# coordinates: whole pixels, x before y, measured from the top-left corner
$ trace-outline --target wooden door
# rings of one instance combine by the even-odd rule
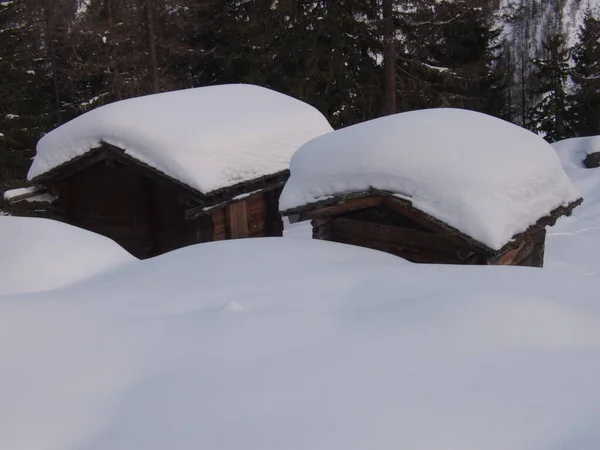
[[[227,213],[229,229],[229,235],[231,239],[248,237],[249,233],[248,228],[247,205],[246,201],[240,201],[242,202],[235,203],[227,207]]]

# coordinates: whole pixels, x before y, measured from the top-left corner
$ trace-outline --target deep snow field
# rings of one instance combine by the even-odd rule
[[[204,244],[181,249],[150,260],[137,261],[105,238],[47,220],[0,217],[0,444],[2,450],[393,450],[598,450],[600,439],[600,169],[582,169],[581,160],[600,140],[579,141],[555,144],[565,169],[584,197],[584,204],[549,230],[545,268],[415,265],[382,252],[312,240],[306,223],[288,227],[284,238],[251,239]]]

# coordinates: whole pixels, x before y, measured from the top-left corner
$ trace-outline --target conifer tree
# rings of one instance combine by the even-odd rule
[[[444,106],[464,108],[502,115],[505,107],[505,84],[496,67],[503,48],[498,38],[500,30],[494,28],[488,0],[442,0],[436,1],[416,0],[402,4],[398,28],[403,38],[398,53],[399,98],[402,110]]]
[[[52,110],[51,91],[44,52],[37,37],[39,31],[36,27],[35,16],[31,14],[31,5],[24,0],[0,1],[0,99],[0,155],[0,187],[23,182],[33,154],[36,140],[53,125],[51,114]]]
[[[534,75],[537,82],[537,87],[534,91],[537,101],[530,111],[531,129],[538,132],[542,132],[550,142],[572,137],[572,130],[568,119],[569,105],[566,89],[569,72],[569,52],[565,45],[563,36],[559,33],[553,33],[543,43],[545,57],[533,61],[534,67]]]
[[[585,13],[584,20],[578,35],[578,41],[573,50],[573,56],[574,66],[571,75],[574,86],[574,92],[571,100],[573,104],[572,112],[573,130],[579,136],[600,135],[600,21],[589,7]]]

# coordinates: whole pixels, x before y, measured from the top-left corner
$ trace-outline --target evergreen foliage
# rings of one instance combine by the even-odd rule
[[[580,42],[573,52],[573,108],[567,108],[565,53],[557,54],[557,60],[545,56],[530,66],[537,71],[534,77],[523,71],[523,87],[513,84],[520,67],[508,42],[502,40],[494,15],[499,2],[489,0],[0,0],[0,185],[22,184],[38,139],[50,129],[93,108],[119,100],[155,92],[226,83],[247,82],[269,87],[308,102],[325,114],[336,129],[388,113],[433,107],[468,108],[513,120],[520,107],[517,98],[525,96],[521,104],[539,101],[538,108],[527,110],[539,129],[554,140],[575,130],[581,134],[596,134],[600,123],[598,23],[590,11],[580,33]]]
[[[533,61],[534,67],[534,72],[538,85],[534,92],[538,100],[530,112],[531,129],[545,134],[547,140],[552,142],[573,136],[569,119],[569,104],[566,89],[569,73],[569,51],[565,46],[564,39],[560,33],[554,33],[547,38],[543,45],[546,55],[545,57]]]
[[[488,0],[440,0],[442,1],[404,3],[406,10],[400,15],[399,28],[403,33],[403,42],[398,54],[400,85],[402,110],[443,106],[470,109],[502,116],[504,107],[502,100],[505,96],[506,88],[502,75],[497,69],[503,48],[499,39],[500,31],[493,26]],[[413,93],[409,97],[406,92]]]
[[[572,119],[574,131],[578,136],[600,135],[600,21],[589,7],[585,12],[584,21],[579,31],[578,42],[574,47],[573,54],[574,65],[571,75],[574,86],[574,92],[572,98],[573,107],[572,114]]]

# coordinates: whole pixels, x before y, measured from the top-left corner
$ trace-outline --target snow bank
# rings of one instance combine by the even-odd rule
[[[415,207],[443,221],[493,249],[500,249],[513,237],[556,208],[576,200],[581,196],[564,172],[553,148],[540,137],[520,127],[490,116],[466,110],[448,109],[431,109],[399,114],[373,120],[336,131],[312,140],[300,148],[291,159],[291,176],[280,197],[280,207],[282,211],[314,202],[331,195],[363,191],[372,187],[392,192],[410,199]]]
[[[37,154],[27,175],[30,180],[97,147],[103,141],[123,149],[130,156],[201,192],[207,192],[288,169],[291,155],[306,141],[333,130],[324,116],[311,106],[291,97],[257,86],[240,84],[205,87],[158,94],[129,99],[103,106],[82,115],[47,134],[37,144]]]
[[[5,294],[40,291],[59,288],[84,279],[119,265],[136,259],[110,239],[57,221],[37,218],[0,217],[0,295]]]
[[[3,448],[47,450],[214,449],[227,450],[404,449],[518,450],[561,449],[594,450],[600,447],[600,307],[595,280],[526,268],[413,265],[385,253],[327,242],[263,238],[202,244],[132,264],[69,288],[37,294],[6,296],[0,300],[0,434]]]
[[[600,136],[569,139],[554,143],[553,146],[558,154],[565,171],[569,176],[582,194],[585,202],[573,212],[573,216],[561,218],[554,227],[548,230],[545,259],[545,267],[564,270],[585,275],[600,275],[600,168],[588,169],[584,167],[583,162],[588,154],[600,151]]]

